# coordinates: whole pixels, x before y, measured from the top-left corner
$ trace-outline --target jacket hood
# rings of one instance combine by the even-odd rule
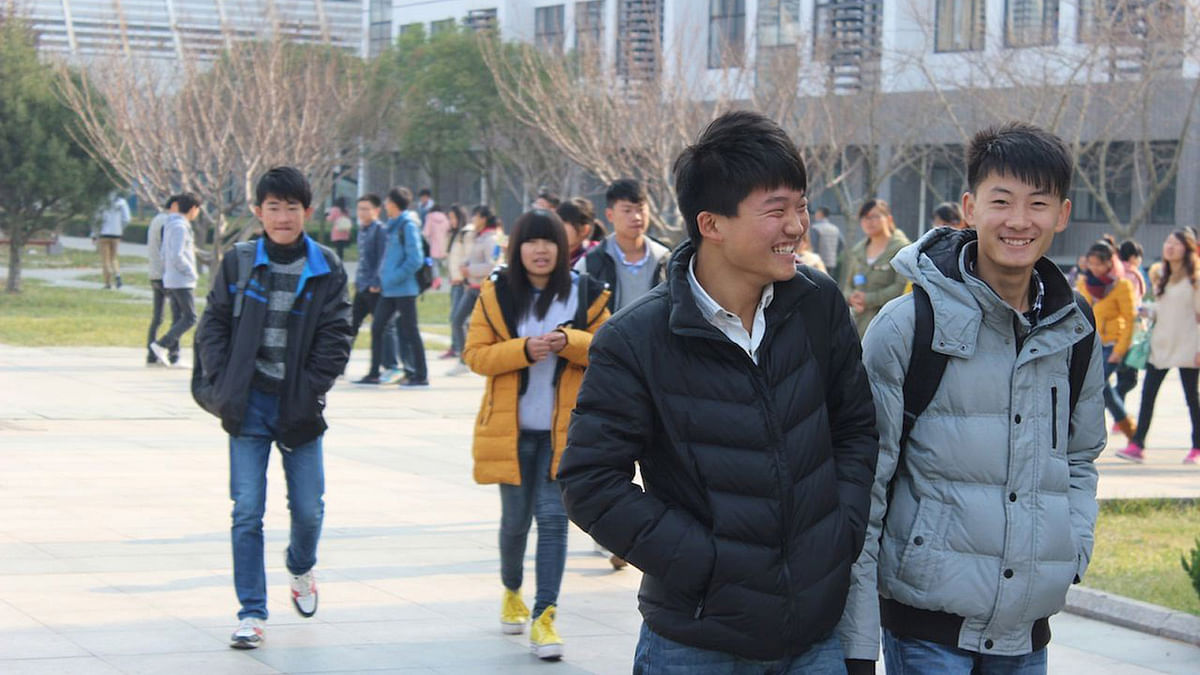
[[[997,329],[1009,332],[1015,320],[1028,330],[1030,326],[1025,317],[1005,302],[983,281],[967,271],[978,252],[978,233],[970,229],[935,228],[899,251],[890,263],[897,272],[925,290],[929,294],[934,313],[933,350],[953,355],[968,358],[974,353],[980,328],[985,320],[993,323]],[[1088,323],[1076,304],[1073,290],[1058,267],[1044,256],[1034,265],[1044,285],[1043,306],[1039,326],[1049,326],[1065,320]],[[1090,325],[1083,335],[1091,335]],[[1071,333],[1073,344],[1078,333]]]

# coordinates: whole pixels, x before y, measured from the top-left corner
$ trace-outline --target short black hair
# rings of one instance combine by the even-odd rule
[[[961,209],[958,204],[951,202],[944,202],[935,207],[933,214],[934,216],[944,222],[954,224],[961,223],[963,219]]]
[[[382,205],[382,201],[378,195],[374,193],[366,193],[358,198],[357,202],[361,202],[365,201],[371,204],[375,208],[380,208]]]
[[[1120,243],[1118,250],[1118,256],[1124,262],[1128,261],[1135,257],[1144,258],[1144,254],[1142,246],[1136,240],[1128,239]]]
[[[641,204],[647,202],[648,198],[645,188],[640,181],[630,178],[621,178],[611,183],[606,191],[606,207],[611,208],[619,201],[628,201],[635,204]]]
[[[412,201],[412,192],[406,187],[393,187],[388,193],[387,199],[397,206],[401,211],[406,210]]]
[[[199,199],[195,194],[189,192],[185,192],[174,196],[173,195],[172,199],[176,205],[177,209],[180,214],[186,214],[194,208],[198,207],[202,204]]]
[[[594,224],[595,218],[595,212],[592,203],[587,198],[577,197],[563,202],[557,206],[556,213],[561,218],[565,225],[570,225],[578,228]]]
[[[830,213],[829,208],[823,206],[817,208],[814,212],[814,216],[819,219],[824,218],[828,218]]]
[[[562,202],[561,198],[557,194],[550,191],[543,191],[538,194],[538,198],[546,201],[551,207],[553,209],[557,208]]]
[[[289,202],[298,202],[306,209],[311,206],[312,196],[311,186],[305,176],[298,169],[288,166],[279,166],[268,170],[259,180],[255,189],[255,206],[260,205],[270,196]]]
[[[676,159],[673,166],[677,199],[692,245],[699,247],[701,240],[697,218],[702,211],[729,217],[736,216],[740,203],[754,190],[787,187],[803,192],[807,190],[807,176],[803,160],[796,146],[780,126],[762,114],[751,111],[732,111],[718,117],[703,131],[695,143],[684,150]]]
[[[1072,153],[1063,140],[1056,135],[1034,125],[1022,122],[1010,122],[982,130],[975,135],[967,151],[967,174],[969,189],[974,194],[982,182],[991,175],[1010,176],[1064,200],[1069,196],[1074,168]]]
[[[427,196],[432,197],[432,192],[430,188],[421,188],[418,192],[418,197]]]
[[[172,195],[165,201],[164,209],[170,210],[171,206],[176,203],[179,195]]]
[[[344,211],[347,206],[346,201],[344,197],[340,196],[333,200],[333,206],[334,206]]]

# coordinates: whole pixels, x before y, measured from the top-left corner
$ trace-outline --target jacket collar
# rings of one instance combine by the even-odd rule
[[[306,261],[296,289],[297,297],[301,293],[308,279],[329,274],[331,269],[327,260],[319,245],[305,233],[303,237],[306,248]],[[269,266],[270,262],[266,252],[265,235],[258,239],[254,263],[254,267]]]
[[[688,279],[689,266],[696,250],[690,241],[685,240],[671,255],[667,271],[666,290],[670,306],[669,327],[673,333],[725,339],[723,334],[706,319],[691,289]],[[774,293],[771,305],[764,311],[768,334],[785,319],[798,309],[798,305],[808,295],[817,290],[817,285],[798,271],[791,280],[774,283]]]

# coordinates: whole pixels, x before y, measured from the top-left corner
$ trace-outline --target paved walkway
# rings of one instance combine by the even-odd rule
[[[265,647],[250,653],[227,648],[236,608],[230,573],[226,440],[217,422],[194,406],[187,393],[188,370],[144,368],[140,349],[0,349],[0,603],[0,673],[235,673],[387,671],[409,673],[628,673],[640,620],[636,607],[637,570],[613,572],[580,531],[572,530],[559,616],[568,656],[557,666],[537,663],[521,637],[501,636],[496,623],[500,594],[496,538],[499,503],[496,488],[472,484],[468,443],[484,380],[475,376],[438,378],[444,368],[433,361],[433,388],[421,392],[337,385],[329,399],[330,431],[326,437],[327,514],[318,567],[322,603],[316,618],[303,620],[288,605],[283,557],[288,523],[280,470],[274,458],[266,528],[271,613]],[[1101,675],[1111,673],[1200,673],[1200,649],[1064,614],[1055,618],[1050,672]],[[1167,383],[1160,432],[1152,433],[1152,462],[1141,468],[1102,459],[1104,494],[1193,494],[1200,469],[1178,465],[1186,444],[1177,384]],[[526,597],[533,589],[532,548],[527,567]]]

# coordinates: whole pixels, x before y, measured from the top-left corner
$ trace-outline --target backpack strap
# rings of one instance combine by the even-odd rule
[[[903,386],[904,409],[899,446],[902,454],[917,419],[929,405],[939,386],[950,357],[932,349],[934,321],[931,300],[927,292],[921,286],[914,284],[912,288],[915,317],[912,351]]]
[[[1080,396],[1090,363],[1094,347],[1094,339],[1090,336],[1073,344],[1071,352],[1069,371],[1069,421],[1072,417]],[[1077,290],[1074,294],[1076,304],[1080,310],[1094,329],[1096,324],[1094,313],[1091,306]],[[1073,435],[1073,428],[1069,425],[1068,433]]]
[[[234,253],[237,257],[237,268],[236,291],[233,306],[233,318],[239,318],[242,312],[246,287],[250,279],[257,250],[257,242],[237,242],[234,247]]]

